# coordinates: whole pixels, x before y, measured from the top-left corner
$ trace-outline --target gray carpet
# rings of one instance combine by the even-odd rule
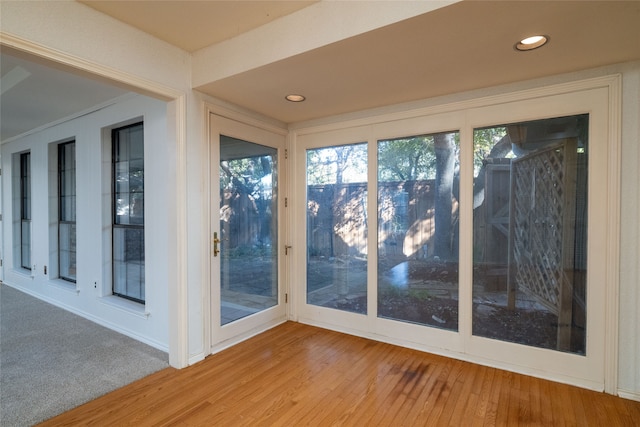
[[[38,423],[168,366],[168,354],[56,307],[5,285],[0,285],[0,426],[28,426]]]

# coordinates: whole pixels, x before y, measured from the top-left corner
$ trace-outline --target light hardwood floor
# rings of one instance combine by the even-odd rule
[[[297,323],[288,322],[182,370],[166,369],[45,422],[42,426],[85,425],[112,426],[130,425],[143,426],[179,425],[192,426],[319,426],[333,425],[356,426],[441,426],[565,425],[588,426],[640,426],[640,403],[578,388],[321,329]]]

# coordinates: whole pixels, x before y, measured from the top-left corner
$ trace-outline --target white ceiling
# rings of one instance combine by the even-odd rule
[[[293,123],[327,116],[606,65],[640,59],[640,1],[463,1],[415,17],[214,81],[207,82],[196,89],[286,123]],[[148,1],[87,1],[88,5],[190,52],[234,37],[310,5],[315,2],[263,1]],[[69,76],[5,54],[13,52],[2,49],[2,96],[1,137],[3,141],[14,135],[87,109],[86,104],[98,105],[121,95],[123,90],[73,75]],[[546,47],[529,52],[516,52],[512,46],[520,38],[536,33],[548,34],[552,39]],[[298,92],[307,96],[305,103],[293,104],[284,100],[284,94]],[[43,93],[47,95],[48,105],[42,106]],[[61,79],[52,85],[47,79]]]
[[[128,93],[127,90],[72,72],[68,69],[55,67],[53,64],[39,61],[3,46],[0,57],[0,142],[12,137],[49,124],[68,119],[99,108]]]
[[[202,91],[288,123],[292,123],[332,115],[488,87],[622,62],[640,59],[640,2],[544,1],[464,1],[307,52],[198,87]],[[533,34],[545,34],[551,37],[547,46],[528,52],[518,52],[513,47],[518,40]],[[307,102],[293,106],[282,99],[289,90],[307,95]]]
[[[146,32],[186,51],[192,52],[231,38],[304,8],[318,1],[302,1],[286,0],[282,1],[250,0],[201,0],[197,1],[153,0],[142,1],[122,0],[77,0],[86,5]]]

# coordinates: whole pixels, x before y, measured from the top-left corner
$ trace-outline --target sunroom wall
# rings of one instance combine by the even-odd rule
[[[621,140],[620,189],[620,235],[618,319],[618,357],[613,366],[607,368],[617,370],[617,388],[619,394],[625,397],[640,401],[640,285],[640,264],[637,257],[640,252],[640,230],[638,218],[640,218],[640,174],[638,168],[640,160],[640,62],[637,61],[533,80],[413,102],[401,105],[395,105],[328,118],[294,124],[289,127],[292,132],[308,132],[309,129],[331,127],[347,127],[374,122],[385,117],[412,110],[446,105],[553,85],[617,74],[622,75],[621,116],[612,120],[619,119]]]
[[[31,264],[36,267],[30,271],[18,268],[12,263],[5,264],[3,283],[11,286],[165,351],[169,348],[168,329],[168,275],[169,219],[165,195],[171,179],[166,172],[172,160],[169,155],[167,136],[167,103],[139,95],[129,95],[107,108],[17,139],[2,145],[2,170],[11,175],[13,154],[27,151],[31,153],[31,181],[32,223]],[[146,304],[138,304],[109,295],[111,286],[107,281],[110,275],[110,246],[108,228],[111,210],[109,194],[103,190],[111,188],[110,177],[103,174],[103,166],[110,163],[110,134],[109,129],[133,121],[142,121],[144,125],[145,163],[145,259]],[[57,187],[49,181],[58,179],[55,171],[50,170],[51,145],[71,140],[76,141],[76,168],[77,280],[75,284],[58,278],[52,265],[57,260],[55,234],[50,232],[50,224],[56,222],[57,211],[51,208],[52,189]],[[5,215],[3,226],[3,252],[7,260],[13,259],[12,239],[16,238],[11,227],[14,198],[11,178],[2,181],[2,199]]]

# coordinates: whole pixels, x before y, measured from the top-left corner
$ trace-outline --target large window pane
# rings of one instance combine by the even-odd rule
[[[367,145],[363,143],[308,150],[307,157],[307,302],[311,304],[364,314],[367,312],[367,221],[366,213],[367,199]]]
[[[221,283],[220,296],[221,326],[277,305],[278,301],[278,268],[277,149],[226,136],[220,135],[220,244],[220,277]]]
[[[473,335],[584,355],[586,347],[586,287],[588,114],[475,129],[474,134],[475,172],[474,177],[474,204]]]
[[[70,142],[58,145],[58,201],[59,207],[58,230],[58,249],[59,277],[69,281],[75,282],[76,278],[76,176],[75,149],[75,142]]]
[[[21,267],[27,269],[31,270],[31,244],[30,246],[31,238],[31,220],[22,220],[21,223]]]
[[[126,228],[120,227],[113,230],[113,293],[125,297],[138,301],[144,301],[145,297],[144,278],[144,268],[145,264],[144,253],[144,230],[139,228]]]
[[[458,148],[458,132],[424,135],[378,141],[378,316],[387,318],[454,330],[458,330],[458,199],[457,192]]]
[[[21,220],[20,233],[20,244],[21,248],[20,255],[20,263],[22,268],[31,270],[31,194],[31,175],[30,152],[20,154],[20,216]]]
[[[112,134],[113,148],[113,294],[140,302],[145,301],[144,260],[144,154],[143,124],[137,124],[113,130]]]
[[[144,166],[142,125],[121,129],[116,132],[117,140],[114,150],[115,208],[115,224],[143,224],[144,212]]]
[[[76,223],[59,223],[59,249],[58,253],[59,257],[59,276],[64,279],[75,282],[76,278]]]

